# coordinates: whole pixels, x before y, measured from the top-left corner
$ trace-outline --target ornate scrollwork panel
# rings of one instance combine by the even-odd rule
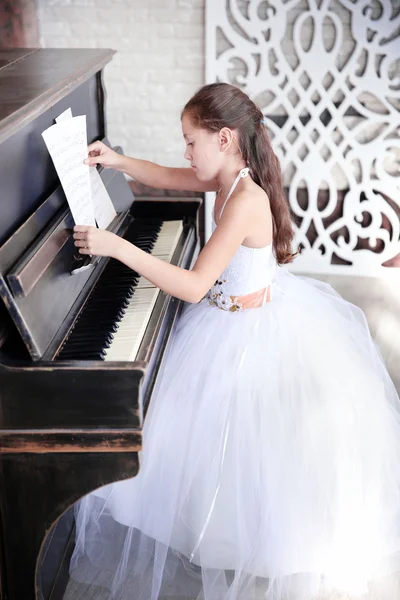
[[[344,272],[378,276],[391,271],[400,255],[400,6],[397,0],[290,0],[277,2],[254,0],[208,0],[206,24],[207,81],[223,80],[238,85],[252,97],[264,112],[274,148],[281,161],[285,185],[295,224],[295,245],[301,247],[301,253],[292,265],[293,270],[313,272]]]

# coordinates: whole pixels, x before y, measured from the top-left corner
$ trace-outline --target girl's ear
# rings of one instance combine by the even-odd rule
[[[225,152],[229,149],[233,142],[233,134],[232,130],[226,127],[225,127],[220,130],[219,135],[220,149],[221,151]]]

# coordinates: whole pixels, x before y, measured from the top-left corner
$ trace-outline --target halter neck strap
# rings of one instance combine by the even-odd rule
[[[237,185],[240,179],[246,177],[248,174],[250,169],[247,167],[241,170],[237,176],[230,190],[222,207],[220,214],[220,219],[221,217],[224,209],[227,202],[231,196]]]

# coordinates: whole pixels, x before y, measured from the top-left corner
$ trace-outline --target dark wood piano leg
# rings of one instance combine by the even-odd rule
[[[39,556],[44,540],[52,525],[66,510],[84,494],[115,480],[115,473],[121,479],[135,476],[138,471],[138,456],[136,452],[103,452],[84,454],[75,453],[19,454],[0,454],[1,484],[0,501],[5,571],[1,573],[3,596],[4,600],[33,600],[45,598],[42,594],[39,573],[40,563]],[[79,488],[80,495],[75,494]]]

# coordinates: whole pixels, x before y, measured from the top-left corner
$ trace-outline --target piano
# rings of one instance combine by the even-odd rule
[[[0,476],[0,598],[4,600],[62,599],[66,570],[73,545],[73,504],[86,494],[100,486],[138,474],[138,453],[142,448],[141,432],[147,409],[183,303],[159,290],[139,275],[113,259],[100,258],[87,265],[87,258],[77,254],[72,237],[73,219],[41,134],[69,106],[74,115],[87,114],[88,143],[101,138],[107,144],[103,69],[112,58],[113,50],[0,49]],[[109,229],[163,260],[190,269],[199,251],[199,210],[202,199],[193,197],[135,198],[123,173],[98,169],[118,214]]]

